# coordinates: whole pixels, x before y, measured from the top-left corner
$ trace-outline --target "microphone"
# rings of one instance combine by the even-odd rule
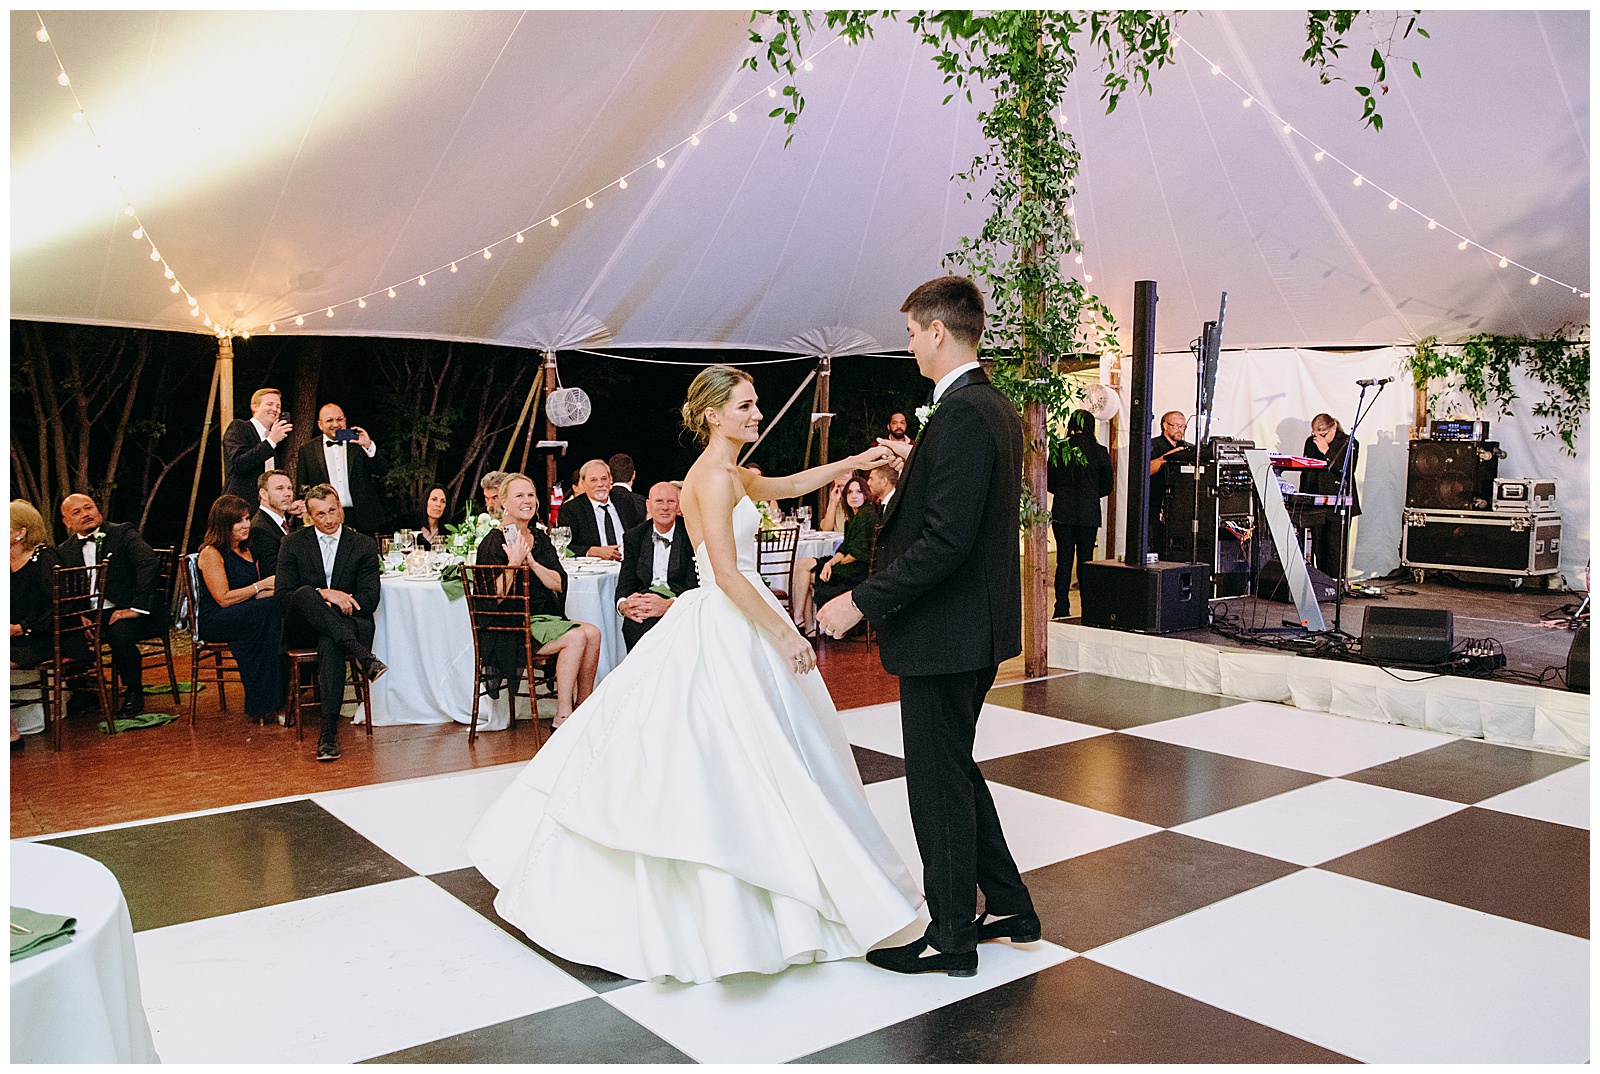
[[[1358,386],[1367,387],[1384,385],[1395,380],[1394,376],[1379,378],[1359,379],[1355,382]]]

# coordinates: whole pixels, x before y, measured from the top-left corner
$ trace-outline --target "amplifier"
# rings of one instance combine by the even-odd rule
[[[1485,421],[1453,420],[1436,420],[1430,422],[1429,439],[1440,441],[1467,441],[1471,442],[1487,440],[1489,435],[1489,423]]]
[[[1407,508],[1404,513],[1401,562],[1406,567],[1472,571],[1521,576],[1553,575],[1559,571],[1562,522],[1560,515],[1511,512],[1426,511]]]
[[[1207,627],[1211,579],[1208,564],[1164,562],[1135,567],[1113,560],[1084,562],[1079,570],[1083,625],[1154,634],[1164,634]]]
[[[1499,460],[1505,456],[1496,441],[1459,442],[1424,440],[1412,440],[1409,446],[1406,507],[1464,512],[1490,509],[1494,482],[1498,475]]]
[[[1493,485],[1492,511],[1530,512],[1537,514],[1556,514],[1555,498],[1557,485],[1553,479],[1524,478],[1496,478]]]

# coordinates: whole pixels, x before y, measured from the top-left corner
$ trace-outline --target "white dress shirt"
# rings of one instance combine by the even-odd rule
[[[286,517],[279,514],[270,508],[263,505],[258,509],[267,515],[278,527],[282,531],[287,535]]]
[[[596,501],[591,501],[595,511],[599,543],[603,545],[620,545],[621,538],[624,530],[613,503],[609,499],[604,502]],[[615,537],[609,540],[607,534],[606,519],[609,515],[614,527]]]
[[[257,432],[260,440],[267,440],[269,430],[252,416],[250,423]],[[267,472],[275,469],[275,456],[270,456],[262,463],[262,472]]]
[[[962,365],[951,371],[938,381],[934,388],[932,402],[937,404],[952,382],[970,370],[981,368],[979,362],[975,360]]]
[[[326,465],[329,477],[329,483],[339,494],[341,505],[349,509],[353,504],[349,483],[347,449],[354,441],[330,444],[328,438],[319,432],[322,441]],[[369,459],[375,456],[376,446],[374,443],[371,448],[362,448]]]
[[[652,524],[651,532],[653,551],[653,561],[651,582],[652,586],[667,586],[668,572],[674,534],[676,527],[670,527],[664,534]]]
[[[318,539],[325,576],[325,588],[333,588],[331,579],[342,528],[331,535],[318,531]]]

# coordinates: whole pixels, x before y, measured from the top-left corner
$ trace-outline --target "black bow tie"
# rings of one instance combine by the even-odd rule
[[[657,532],[652,534],[657,544],[670,547],[672,543],[672,537],[670,534],[666,535]]]
[[[333,447],[338,446],[338,442],[331,440],[325,440],[325,447]]]
[[[98,529],[87,534],[85,534],[77,538],[79,545],[81,546],[93,541],[97,538],[102,537],[103,533]]]

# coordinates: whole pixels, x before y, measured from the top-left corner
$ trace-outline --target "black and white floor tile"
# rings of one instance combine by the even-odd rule
[[[542,952],[492,913],[493,891],[467,862],[461,843],[482,810],[515,775],[511,765],[48,838],[105,862],[121,880],[134,922],[143,993],[157,1047],[166,1062],[1273,1062],[1583,1062],[1589,1058],[1589,762],[1415,730],[1078,674],[993,690],[975,748],[1046,926],[1038,944],[984,944],[976,978],[895,977],[855,960],[695,986],[634,982]],[[845,713],[874,811],[917,873],[901,772],[897,704]]]

